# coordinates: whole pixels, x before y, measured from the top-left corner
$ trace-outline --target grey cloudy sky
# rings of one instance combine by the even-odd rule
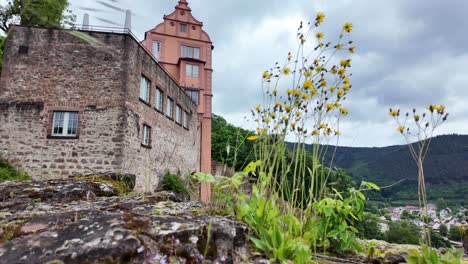
[[[396,124],[388,115],[388,107],[399,107],[406,111],[415,107],[420,109],[431,103],[446,105],[450,115],[448,121],[440,127],[437,134],[468,134],[468,20],[468,1],[464,0],[313,0],[188,0],[194,16],[204,22],[204,28],[210,35],[214,43],[213,112],[223,116],[231,123],[253,129],[244,119],[252,107],[261,102],[261,73],[272,66],[277,61],[282,60],[289,51],[295,49],[295,33],[300,21],[312,21],[319,10],[327,15],[323,31],[332,33],[340,30],[343,23],[347,21],[352,22],[354,26],[352,37],[357,47],[351,68],[353,88],[348,95],[346,105],[350,112],[341,125],[342,135],[340,144],[356,146],[380,146],[405,143],[396,130]],[[161,22],[163,15],[172,12],[178,0],[102,0],[134,11],[132,31],[142,40],[144,32]],[[123,25],[124,13],[108,8],[94,0],[69,0],[80,24],[85,8],[97,9],[90,12],[92,25],[113,26],[97,18],[113,21],[119,26]]]

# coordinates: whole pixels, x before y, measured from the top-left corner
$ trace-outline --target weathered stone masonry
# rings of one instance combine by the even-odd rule
[[[4,54],[4,63],[0,85],[0,155],[21,166],[32,176],[37,179],[60,178],[75,175],[110,173],[132,174],[137,176],[137,190],[153,190],[166,170],[183,174],[199,170],[200,149],[198,124],[196,116],[197,107],[176,83],[132,36],[127,34],[96,32],[82,32],[90,35],[97,41],[87,42],[65,30],[17,26],[9,33]],[[53,111],[69,111],[78,112],[78,125],[77,136],[73,138],[58,138],[52,136]],[[179,105],[188,115],[188,130],[165,115],[168,95],[174,100],[174,106]],[[151,80],[149,104],[139,100],[141,75]],[[156,86],[164,92],[164,113],[155,110],[155,92]],[[142,131],[143,123],[151,127],[150,147],[142,146]]]

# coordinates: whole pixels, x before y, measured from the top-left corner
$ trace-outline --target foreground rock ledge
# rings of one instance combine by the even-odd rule
[[[201,205],[197,202],[184,202],[172,193],[159,193],[149,196],[117,196],[120,192],[112,183],[87,180],[55,180],[38,182],[0,182],[0,263],[141,263],[168,263],[175,258],[182,263],[199,263],[203,260],[207,263],[239,263],[240,258],[245,257],[247,250],[247,227],[228,218],[209,216],[201,213]]]

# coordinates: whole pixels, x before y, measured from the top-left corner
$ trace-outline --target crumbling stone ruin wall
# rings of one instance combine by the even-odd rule
[[[15,26],[8,36],[4,56],[4,63],[0,85],[0,156],[20,166],[35,179],[62,178],[75,175],[104,174],[132,174],[136,176],[136,186],[138,190],[153,190],[166,170],[184,175],[199,169],[199,130],[197,123],[196,107],[175,82],[137,41],[130,34],[97,32],[80,32],[91,37],[91,41],[78,36],[72,31],[46,28]],[[166,111],[155,111],[155,96],[156,86],[164,93],[164,108],[168,95],[174,102],[174,112],[177,105],[187,114],[187,128],[166,117]],[[150,99],[147,103],[140,99],[140,88],[142,75],[150,80]],[[143,125],[150,127],[149,145],[143,144]],[[63,131],[57,129],[58,124],[62,124]],[[60,118],[58,112],[67,113]]]

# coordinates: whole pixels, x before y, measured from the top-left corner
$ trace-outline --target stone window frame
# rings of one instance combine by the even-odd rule
[[[152,137],[152,128],[148,123],[144,122],[142,125],[141,133],[141,146],[146,148],[151,149]],[[148,128],[149,130],[148,141],[149,142],[145,143],[145,128]]]
[[[188,131],[189,129],[189,113],[187,111],[183,110],[182,117],[182,127]]]
[[[200,66],[197,64],[186,63],[185,66],[185,75],[186,77],[199,78],[200,76]],[[196,73],[195,75],[195,70],[193,69],[196,69]]]
[[[182,107],[178,104],[176,104],[175,111],[175,123],[180,126],[182,126],[182,114],[184,111]]]
[[[46,132],[48,140],[49,139],[78,139],[80,138],[81,130],[84,124],[83,119],[84,110],[80,108],[72,107],[52,107],[47,110],[48,118],[47,128]],[[55,135],[53,134],[54,118],[54,113],[57,112],[76,112],[78,115],[78,122],[76,135],[70,136],[65,136]]]
[[[165,93],[163,89],[162,89],[158,86],[157,85],[155,89],[154,100],[155,100],[154,105],[154,109],[158,112],[162,114],[164,114],[164,105],[165,107],[164,101],[164,97]],[[161,107],[159,110],[157,107],[158,102],[157,101],[157,97],[158,91],[160,92],[161,96]]]
[[[140,77],[139,86],[139,100],[145,104],[149,106],[151,106],[151,99],[152,95],[151,91],[152,85],[153,81],[152,83],[151,77],[150,79],[147,74],[141,73]],[[141,97],[141,92],[142,86],[141,88],[142,80],[144,77],[148,82],[148,101]]]
[[[201,48],[199,47],[190,46],[186,45],[181,45],[180,48],[180,57],[183,58],[190,58],[199,60],[200,58],[201,53]],[[199,56],[196,56],[197,55]]]
[[[174,108],[175,100],[170,97],[171,96],[167,96],[166,99],[166,117],[171,120],[174,120]],[[171,107],[170,116],[168,110],[170,106]]]
[[[187,32],[188,28],[188,24],[184,23],[181,23],[180,26],[180,32],[185,33]]]

